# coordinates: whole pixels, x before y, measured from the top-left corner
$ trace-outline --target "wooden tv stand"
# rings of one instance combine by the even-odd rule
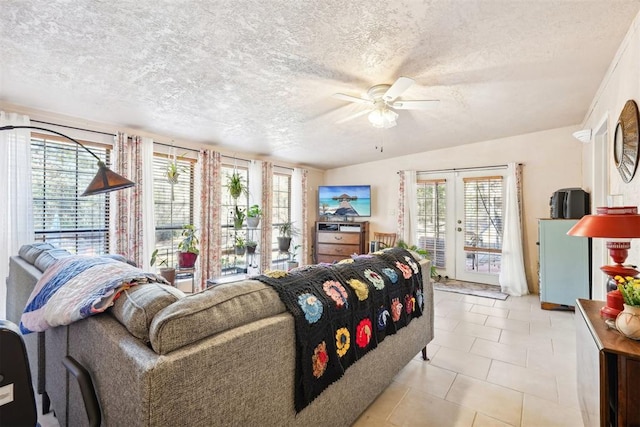
[[[369,227],[369,221],[364,222],[316,222],[315,254],[317,263],[330,263],[348,258],[353,254],[363,254],[368,253]]]

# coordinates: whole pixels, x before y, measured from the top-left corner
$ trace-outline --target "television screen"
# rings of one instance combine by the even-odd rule
[[[371,189],[370,185],[345,185],[343,186],[318,186],[318,197],[319,215],[329,218],[336,217],[371,217]]]

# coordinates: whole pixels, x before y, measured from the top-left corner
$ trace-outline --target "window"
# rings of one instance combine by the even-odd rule
[[[241,194],[236,201],[232,198],[227,186],[228,177],[232,175],[234,171],[240,175],[247,186],[249,182],[248,170],[246,166],[237,166],[238,159],[232,159],[236,165],[226,164],[222,164],[222,199],[221,212],[222,234],[221,244],[222,256],[222,275],[229,275],[245,272],[246,264],[246,255],[243,250],[236,253],[236,240],[241,239],[245,241],[248,238],[256,238],[252,236],[248,236],[249,230],[244,226],[238,230],[234,226],[235,209],[236,205],[241,214],[246,215],[248,204],[248,194]]]
[[[446,182],[443,178],[442,180],[421,180],[417,182],[418,220],[418,246],[428,251],[436,267],[441,268],[446,268],[445,256],[446,244]]]
[[[283,223],[291,221],[291,171],[286,169],[274,167],[272,198],[273,199],[272,220],[273,229],[272,236],[272,259],[274,263],[288,259],[288,254],[279,252],[277,236],[279,236],[278,227]]]
[[[178,245],[181,239],[182,226],[194,223],[194,184],[195,160],[181,157],[176,158],[178,177],[172,184],[167,177],[167,168],[174,161],[165,154],[155,153],[153,166],[154,180],[154,203],[156,235],[156,247],[159,260],[167,259],[167,266],[177,266],[177,258],[175,254],[178,249]]]
[[[489,176],[474,178],[464,178],[464,209],[465,241],[464,248],[467,260],[465,268],[469,271],[477,271],[499,275],[501,264],[502,230],[503,202],[503,176]]]
[[[37,241],[48,242],[77,254],[104,254],[109,252],[109,197],[104,194],[85,197],[79,196],[89,184],[97,171],[96,160],[91,154],[73,142],[61,138],[33,133],[31,138],[33,208],[35,237]],[[110,147],[96,143],[80,141],[108,165],[110,156]]]

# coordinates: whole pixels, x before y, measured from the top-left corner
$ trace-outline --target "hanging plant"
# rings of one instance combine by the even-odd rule
[[[166,174],[167,179],[170,184],[174,185],[178,183],[178,181],[180,174],[177,163],[176,163],[174,159],[174,162],[172,162],[167,165]]]
[[[227,175],[227,185],[230,194],[233,199],[238,199],[242,194],[247,195],[248,193],[247,185],[243,176],[236,171],[234,171],[231,175]]]

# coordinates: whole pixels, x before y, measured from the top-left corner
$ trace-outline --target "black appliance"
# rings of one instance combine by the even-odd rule
[[[550,217],[553,219],[557,219],[561,218],[566,219],[579,219],[588,214],[590,210],[589,206],[590,206],[589,194],[580,188],[566,188],[555,191],[550,199]]]

